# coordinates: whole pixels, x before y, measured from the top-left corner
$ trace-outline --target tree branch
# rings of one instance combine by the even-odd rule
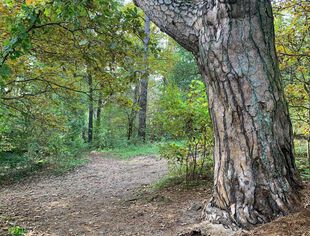
[[[198,42],[199,30],[201,27],[202,22],[203,6],[207,3],[194,3],[177,0],[134,0],[135,4],[143,10],[146,14],[161,30],[169,35],[173,38],[182,46],[186,49],[194,53],[198,53]]]

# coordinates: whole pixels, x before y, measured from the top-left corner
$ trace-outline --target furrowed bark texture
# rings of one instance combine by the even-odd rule
[[[214,192],[213,197],[205,209],[205,218],[214,223],[220,223],[230,226],[249,228],[258,224],[268,222],[278,216],[288,213],[299,205],[298,191],[300,187],[299,176],[296,169],[293,151],[293,133],[287,106],[280,83],[277,58],[275,50],[273,22],[273,16],[270,2],[266,0],[219,0],[185,3],[169,0],[136,0],[136,4],[141,7],[158,26],[187,48],[193,52],[197,59],[198,64],[207,84],[210,110],[213,122],[215,135],[214,158],[215,162],[214,173]],[[175,18],[183,20],[178,27],[173,29],[173,22]],[[194,45],[188,47],[187,42]]]
[[[200,63],[208,81],[209,103],[213,121],[216,141],[214,149],[215,167],[215,181],[214,196],[206,210],[208,217],[215,221],[217,216],[212,214],[215,208],[225,209],[224,214],[230,214],[225,217],[237,225],[248,227],[261,223],[267,222],[279,215],[285,214],[294,208],[298,202],[296,191],[299,186],[296,168],[294,163],[292,131],[288,110],[280,83],[277,60],[274,43],[273,17],[270,3],[266,1],[238,1],[230,4],[225,4],[218,2],[210,10],[218,9],[205,17],[206,24],[202,31],[200,57]]]
[[[154,23],[160,27],[160,29],[172,37],[181,45],[188,50],[194,52],[198,52],[198,48],[199,34],[202,24],[202,15],[203,11],[201,10],[203,3],[192,4],[188,1],[166,0],[152,0],[148,1],[144,0],[134,0],[137,5],[141,7],[144,11],[151,19]]]

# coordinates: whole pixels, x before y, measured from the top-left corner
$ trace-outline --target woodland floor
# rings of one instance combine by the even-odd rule
[[[175,235],[194,224],[199,224],[203,202],[211,196],[211,187],[203,186],[192,187],[188,190],[177,186],[155,191],[148,187],[152,183],[156,182],[167,173],[167,165],[165,161],[158,160],[154,157],[139,157],[126,161],[102,157],[102,154],[90,154],[91,161],[85,166],[63,176],[39,177],[32,180],[5,187],[0,188],[0,236],[7,235],[8,228],[15,224],[28,229],[27,235],[61,236],[104,235],[110,236],[119,235],[158,235],[169,236]],[[265,225],[251,232],[250,235],[282,236],[289,235],[296,235],[310,236],[310,201],[306,200],[305,209],[298,213],[278,220],[270,224]],[[310,199],[310,184],[304,189],[305,199]],[[212,235],[224,235],[220,233]]]

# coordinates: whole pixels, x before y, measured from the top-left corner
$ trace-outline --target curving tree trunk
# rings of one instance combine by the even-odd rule
[[[258,224],[268,222],[278,216],[286,214],[291,211],[299,205],[299,198],[298,191],[301,185],[295,164],[293,149],[293,133],[287,106],[280,83],[277,57],[275,51],[273,17],[270,1],[264,0],[220,0],[198,1],[158,0],[135,0],[136,4],[165,32],[171,36],[184,47],[194,54],[207,84],[210,110],[214,127],[215,142],[214,151],[214,190],[213,197],[205,208],[205,218],[214,223],[220,223],[230,226],[249,228]]]

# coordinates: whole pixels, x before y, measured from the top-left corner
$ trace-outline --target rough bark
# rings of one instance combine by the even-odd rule
[[[142,77],[140,82],[140,86],[141,92],[140,90],[139,107],[140,107],[139,114],[139,122],[138,135],[145,143],[146,137],[146,125],[147,107],[148,87],[148,78],[149,74],[148,69],[148,50],[150,38],[150,20],[146,15],[145,18],[145,28],[144,49],[144,61],[145,69]]]
[[[275,52],[273,18],[270,1],[264,0],[219,0],[185,3],[175,0],[136,0],[136,4],[141,7],[160,28],[169,34],[183,46],[188,42],[196,45],[187,48],[193,52],[207,84],[210,111],[214,127],[215,142],[214,149],[214,195],[205,209],[205,219],[230,226],[249,228],[260,223],[268,222],[278,216],[286,214],[291,211],[299,205],[299,196],[300,180],[296,169],[293,151],[293,133],[287,106],[280,83],[277,57]],[[175,31],[170,29],[174,24],[170,19],[180,18],[180,13],[182,21]],[[198,39],[192,40],[192,31]],[[193,23],[194,27],[188,28]]]

